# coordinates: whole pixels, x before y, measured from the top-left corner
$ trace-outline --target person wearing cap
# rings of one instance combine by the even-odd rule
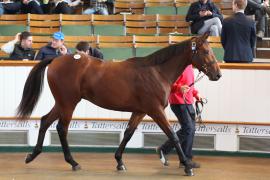
[[[101,52],[96,48],[91,47],[89,43],[85,41],[80,41],[76,46],[76,51],[77,53],[81,53],[95,57],[101,59],[103,59],[103,55],[102,52]]]
[[[10,54],[9,59],[10,60],[34,60],[35,52],[36,51],[32,48],[33,38],[31,33],[27,31],[23,31],[25,32],[18,33],[16,34],[15,39],[6,43],[1,46],[1,50],[8,54]]]
[[[61,32],[55,32],[52,37],[52,41],[45,46],[40,49],[35,59],[38,60],[43,60],[48,58],[52,59],[59,56],[69,54],[71,54],[71,52],[64,44],[64,34]]]

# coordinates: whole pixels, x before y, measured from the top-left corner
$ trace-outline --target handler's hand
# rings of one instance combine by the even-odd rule
[[[188,85],[183,85],[182,87],[181,85],[181,90],[182,94],[184,94],[188,92],[190,88]]]

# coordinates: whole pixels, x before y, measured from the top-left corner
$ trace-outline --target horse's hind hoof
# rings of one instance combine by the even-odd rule
[[[26,164],[30,163],[33,159],[31,154],[27,154],[26,159],[25,157],[25,162]]]
[[[186,176],[194,176],[193,169],[191,168],[185,167],[184,171],[185,171]]]
[[[119,166],[118,164],[117,169],[119,171],[126,171],[128,169],[124,166],[126,165],[121,165]]]
[[[77,165],[72,167],[72,170],[75,171],[81,170],[81,166],[79,164]]]

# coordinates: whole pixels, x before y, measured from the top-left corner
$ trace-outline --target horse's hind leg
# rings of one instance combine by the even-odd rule
[[[67,137],[68,129],[72,116],[72,115],[74,108],[68,109],[63,109],[63,113],[61,116],[57,125],[57,129],[59,137],[62,147],[64,155],[65,161],[71,165],[72,166],[72,170],[76,171],[77,170],[81,169],[80,165],[74,160],[70,152],[69,146],[67,141]]]
[[[159,126],[173,143],[176,149],[179,159],[179,161],[183,162],[183,163],[185,166],[185,170],[184,170],[187,176],[194,176],[192,168],[184,153],[181,147],[179,139],[175,132],[174,132],[166,118],[164,111],[165,110],[157,110],[153,112],[155,113],[149,114],[148,115],[152,117],[152,118]]]
[[[28,154],[25,160],[25,163],[28,163],[32,161],[41,153],[44,139],[46,132],[49,126],[59,117],[59,113],[55,105],[50,112],[41,118],[41,120],[39,132],[37,143],[31,154]]]
[[[131,138],[135,131],[138,125],[141,121],[145,115],[146,114],[132,113],[131,117],[129,121],[128,126],[124,133],[124,137],[119,147],[116,151],[115,156],[115,158],[117,162],[117,170],[121,171],[122,170],[126,170],[126,168],[122,160],[122,155],[124,150],[126,146],[126,145]]]

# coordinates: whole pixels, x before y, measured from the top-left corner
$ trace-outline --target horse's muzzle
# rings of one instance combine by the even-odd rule
[[[219,71],[219,73],[215,75],[211,74],[211,77],[210,75],[209,80],[214,81],[215,81],[219,80],[222,76],[222,75]]]
[[[219,80],[222,76],[223,75],[219,72],[213,79],[215,81]]]

